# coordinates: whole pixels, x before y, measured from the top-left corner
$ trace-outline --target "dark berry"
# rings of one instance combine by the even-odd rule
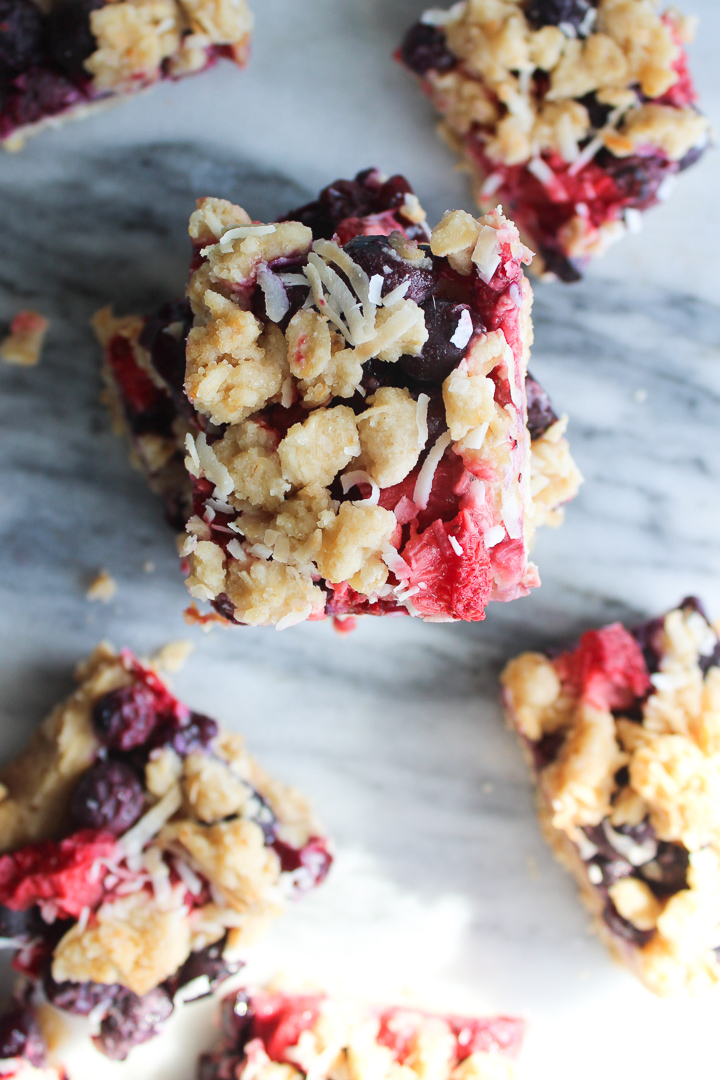
[[[274,849],[280,857],[282,872],[296,873],[296,879],[294,885],[295,892],[299,894],[305,893],[324,881],[328,874],[333,861],[333,857],[328,850],[325,841],[319,837],[312,837],[302,848],[298,849],[277,839],[273,845]]]
[[[528,416],[527,425],[532,440],[538,439],[556,422],[558,418],[553,409],[548,395],[536,380],[528,373],[526,380],[527,412]]]
[[[562,731],[547,733],[537,742],[533,744],[532,748],[536,770],[542,770],[550,764],[556,759],[565,740],[566,732]]]
[[[546,272],[554,275],[561,281],[565,283],[574,283],[581,280],[582,274],[568,257],[561,252],[544,244],[540,243],[538,247],[538,253],[542,259]]]
[[[82,96],[76,86],[61,74],[41,68],[34,68],[26,71],[14,79],[6,99],[3,111],[3,121],[5,126],[19,127],[39,121],[50,115],[56,114],[76,103]]]
[[[45,1064],[46,1045],[38,1025],[30,1009],[22,1005],[16,1005],[12,1010],[0,1018],[0,1059],[23,1058],[37,1067],[41,1067]]]
[[[297,220],[311,228],[314,237],[330,239],[346,219],[361,219],[370,215],[383,213],[400,207],[404,201],[405,195],[412,193],[412,188],[404,177],[395,175],[385,180],[375,168],[360,171],[353,180],[339,179],[323,189],[317,199],[287,213],[284,220]],[[413,227],[407,227],[408,236],[415,231]],[[361,230],[356,228],[353,235]]]
[[[88,981],[79,983],[69,981],[57,982],[52,977],[50,964],[43,975],[43,990],[49,1002],[57,1007],[73,1014],[86,1016],[103,1004],[109,1006],[115,996],[123,990],[119,985],[102,984]]]
[[[88,769],[75,786],[71,796],[69,811],[73,826],[78,829],[95,829],[109,832],[118,837],[127,830],[141,817],[144,807],[144,788],[134,769],[124,762],[117,760],[97,761]]]
[[[405,65],[418,75],[424,75],[429,71],[447,72],[456,66],[458,60],[447,47],[445,32],[440,28],[419,21],[407,32],[400,50],[400,56]]]
[[[47,50],[55,65],[72,79],[88,79],[89,75],[84,67],[84,62],[97,48],[97,42],[90,28],[90,15],[92,11],[104,6],[105,0],[67,0],[53,6],[48,17]]]
[[[377,193],[374,212],[378,213],[396,209],[404,205],[406,195],[414,194],[412,187],[405,177],[400,174],[395,174],[384,182]]]
[[[663,630],[664,619],[659,617],[648,621],[632,629],[631,633],[642,649],[645,662],[649,674],[655,674],[659,669],[660,656],[659,637]]]
[[[682,845],[664,841],[660,841],[655,859],[650,863],[640,868],[640,873],[654,891],[661,896],[675,893],[687,887],[687,873],[689,865],[689,853]]]
[[[154,315],[148,318],[140,336],[140,343],[150,354],[153,367],[167,384],[175,409],[190,418],[195,414],[184,392],[185,366],[185,340],[193,322],[193,317],[188,300],[175,300],[162,305]]]
[[[240,990],[224,999],[221,1006],[221,1027],[223,1038],[237,1053],[241,1053],[251,1032],[254,1015],[253,1007],[247,994]]]
[[[33,906],[24,911],[15,911],[0,904],[0,938],[10,939],[20,944],[28,943],[33,940],[42,937],[48,926],[42,918],[37,907]]]
[[[169,746],[183,758],[194,751],[205,749],[218,733],[218,726],[216,722],[207,716],[192,712],[184,725],[174,720],[163,721],[153,733],[152,747]]]
[[[408,374],[421,381],[441,383],[459,363],[465,354],[470,338],[465,329],[466,317],[462,314],[467,311],[472,323],[472,333],[481,331],[485,328],[468,305],[455,303],[450,300],[431,299],[423,305],[428,338],[418,356],[401,356],[399,363]],[[451,339],[458,335],[461,345],[453,344]]]
[[[99,1034],[93,1037],[93,1042],[102,1053],[113,1060],[124,1061],[132,1048],[145,1042],[157,1035],[174,1009],[169,993],[159,987],[141,997],[124,988],[115,995],[101,1024]]]
[[[604,148],[597,155],[595,160],[612,179],[618,187],[621,196],[627,206],[642,210],[648,208],[656,203],[659,189],[668,176],[676,174],[678,168],[677,163],[658,157],[633,155],[622,158],[617,158]]]
[[[410,283],[403,297],[421,305],[434,291],[438,275],[427,255],[419,252],[421,259],[414,261],[402,257],[385,236],[357,236],[346,245],[345,251],[365,272],[370,279],[378,275],[383,279],[379,294],[383,297],[406,282]],[[397,233],[398,240],[404,239]]]
[[[224,618],[230,621],[234,621],[235,611],[235,607],[227,594],[223,592],[219,594],[212,603],[212,605],[218,613]]]
[[[704,154],[707,149],[709,144],[702,145],[691,148],[678,163],[678,171],[683,171],[697,162]]]
[[[608,834],[603,822],[596,826],[587,827],[583,830],[590,841],[596,846],[603,857],[612,861],[625,856],[614,846],[612,840],[612,833]],[[613,831],[632,840],[634,844],[641,845],[655,839],[655,832],[648,818],[634,826],[626,825],[613,826]],[[605,819],[605,823],[609,824],[609,819]]]
[[[599,130],[605,126],[613,109],[612,105],[606,105],[599,102],[595,93],[592,92],[578,99],[587,111],[592,129]]]
[[[255,823],[259,825],[263,832],[265,843],[270,846],[275,840],[277,821],[276,817],[267,801],[255,790],[252,799],[246,805],[244,815],[250,817]]]
[[[223,957],[223,950],[226,943],[227,935],[219,941],[199,951],[192,952],[180,969],[165,985],[173,998],[179,991],[185,991],[182,995],[183,1002],[192,1001],[210,995],[227,979],[238,972],[243,966],[243,961],[229,961]]]
[[[607,889],[617,881],[632,874],[633,872],[633,867],[628,861],[621,858],[607,859],[599,855],[588,861],[588,867],[592,866],[597,868],[600,872],[602,879],[598,882],[593,879],[593,884],[597,887]]]
[[[30,0],[0,0],[0,74],[4,76],[16,75],[42,63],[43,17],[37,5]]]
[[[242,1055],[231,1050],[211,1052],[199,1055],[196,1074],[197,1080],[236,1080],[241,1071]]]
[[[613,933],[639,948],[645,946],[654,936],[655,930],[641,930],[620,915],[612,902],[608,900],[603,912],[603,919]]]
[[[580,32],[582,28],[588,27],[589,20],[585,22],[588,17],[588,12],[597,6],[596,0],[528,0],[525,7],[525,16],[530,25],[537,30],[544,26],[566,24],[573,27],[576,32]]]
[[[107,693],[96,701],[92,713],[93,726],[100,740],[111,750],[128,751],[141,746],[147,741],[157,723],[157,716],[154,697],[150,690],[138,682]]]

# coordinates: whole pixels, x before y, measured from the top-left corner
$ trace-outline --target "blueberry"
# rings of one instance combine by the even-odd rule
[[[241,1074],[242,1056],[234,1051],[221,1051],[200,1054],[196,1074],[197,1080],[235,1080]]]
[[[533,441],[539,438],[556,422],[558,418],[553,409],[548,395],[536,380],[528,373],[526,380],[526,390],[528,419],[527,424],[530,435]]]
[[[134,769],[124,762],[117,760],[97,761],[87,770],[74,787],[71,797],[69,809],[70,817],[75,828],[104,830],[118,836],[127,831],[141,816],[144,808],[144,789]]]
[[[191,419],[195,414],[184,392],[185,368],[185,343],[187,335],[193,323],[193,317],[188,300],[175,300],[162,305],[155,314],[147,319],[140,336],[140,344],[150,353],[152,365],[167,385],[171,397],[177,411]],[[172,333],[167,332],[170,326],[174,327]]]
[[[677,164],[662,157],[632,155],[622,158],[617,158],[604,148],[596,156],[596,163],[613,179],[626,205],[641,210],[646,209],[656,203],[659,190],[664,180],[677,172]]]
[[[10,1011],[0,1018],[0,1059],[23,1058],[37,1067],[41,1067],[45,1064],[46,1046],[39,1027],[31,1010],[18,1003]]]
[[[76,86],[61,74],[43,68],[31,68],[15,78],[7,94],[3,109],[3,121],[13,127],[19,127],[37,122],[50,115],[57,114],[77,102],[81,96]]]
[[[410,28],[405,37],[400,50],[400,56],[405,65],[418,75],[423,75],[432,70],[445,73],[457,65],[457,60],[447,47],[445,32],[439,27],[419,22]]]
[[[598,130],[605,126],[613,109],[612,105],[606,105],[599,102],[595,93],[592,92],[578,99],[580,104],[584,105],[588,113],[590,123],[593,129]]]
[[[47,50],[54,64],[65,74],[75,80],[89,80],[89,75],[84,66],[84,62],[97,48],[97,42],[90,28],[90,15],[92,11],[104,6],[105,0],[67,0],[53,6],[48,17]]]
[[[314,238],[332,238],[341,222],[349,218],[361,218],[395,209],[402,205],[406,194],[412,194],[412,188],[404,177],[395,175],[386,180],[374,169],[367,169],[358,173],[353,180],[339,179],[322,190],[318,199],[288,212],[283,219],[299,221],[312,229]],[[409,225],[407,231],[409,236],[420,230]]]
[[[93,1041],[99,1050],[109,1058],[120,1061],[124,1060],[132,1048],[145,1042],[157,1035],[173,1010],[173,1005],[168,992],[159,987],[141,997],[124,988],[120,988],[113,998],[106,1014],[101,1023],[99,1034],[93,1037]]]
[[[227,939],[227,934],[221,940],[203,949],[191,953],[177,973],[165,985],[172,998],[181,990],[197,980],[202,980],[202,986],[182,998],[185,1002],[210,995],[227,979],[238,972],[243,965],[243,961],[229,961],[222,956]]]
[[[633,872],[633,867],[628,861],[622,858],[606,859],[601,856],[597,856],[588,861],[588,867],[596,867],[600,872],[602,879],[598,882],[594,880],[591,882],[597,887],[607,889],[617,881],[632,874]]]
[[[139,683],[110,691],[95,702],[92,712],[92,719],[95,732],[103,743],[110,749],[128,751],[141,746],[147,741],[157,723],[157,716],[154,698],[150,690]]]
[[[695,164],[704,154],[710,144],[706,143],[703,145],[694,147],[690,149],[678,163],[678,171],[681,172]]]
[[[42,63],[43,17],[38,7],[30,0],[0,0],[0,72],[4,75],[16,75]]]
[[[468,313],[472,321],[473,332],[483,331],[484,327],[468,305],[456,303],[450,300],[437,300],[433,298],[422,305],[424,312],[428,339],[417,356],[402,355],[399,362],[405,372],[422,382],[434,382],[441,383],[459,363],[465,354],[469,339],[465,340],[462,347],[453,344],[451,339],[459,332],[465,336],[461,324],[464,312]]]
[[[661,896],[673,894],[687,887],[687,873],[689,865],[689,857],[688,852],[682,845],[664,841],[660,841],[655,859],[650,863],[640,868],[639,872],[646,880],[655,893]]]
[[[52,976],[50,964],[43,975],[43,990],[49,1002],[58,1008],[73,1014],[87,1016],[101,1005],[105,1004],[109,1007],[111,1002],[116,995],[122,991],[122,987],[116,984],[102,984],[89,981],[80,983],[68,981],[56,982]]]
[[[188,719],[186,723],[181,725],[179,721],[173,720],[163,721],[154,732],[151,742],[153,747],[167,746],[183,757],[195,751],[207,748],[212,739],[216,737],[219,729],[217,723],[209,717],[193,712]]]
[[[587,27],[588,12],[597,6],[596,0],[528,0],[525,7],[525,15],[529,24],[536,30],[544,26],[566,24],[573,27],[576,32],[580,32],[582,27]]]
[[[386,236],[356,236],[345,247],[346,253],[365,271],[369,278],[380,276],[383,280],[379,295],[384,297],[396,288],[408,281],[408,288],[403,297],[421,305],[434,291],[438,275],[426,254],[417,263],[401,256]],[[401,234],[397,233],[398,241],[402,240]],[[425,265],[429,260],[431,265]]]
[[[7,938],[19,943],[25,944],[38,938],[42,937],[47,925],[42,918],[37,907],[33,906],[24,911],[14,911],[0,904],[0,938]]]
[[[582,274],[568,257],[560,251],[541,242],[538,246],[538,253],[542,259],[547,273],[554,274],[561,281],[568,283],[574,283],[581,280]]]

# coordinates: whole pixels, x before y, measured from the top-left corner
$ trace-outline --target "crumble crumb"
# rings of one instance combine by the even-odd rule
[[[102,570],[97,575],[86,590],[86,598],[91,601],[98,601],[104,603],[108,603],[115,597],[117,590],[117,582],[106,570]]]
[[[0,357],[7,363],[18,366],[36,366],[39,362],[50,322],[43,316],[33,310],[22,310],[15,315],[10,325],[10,333],[0,343]]]
[[[186,639],[180,639],[167,643],[155,652],[152,659],[154,665],[170,673],[179,672],[196,646],[192,642]]]

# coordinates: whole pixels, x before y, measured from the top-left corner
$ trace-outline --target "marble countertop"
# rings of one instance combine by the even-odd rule
[[[463,179],[435,138],[429,106],[388,55],[422,5],[409,0],[259,0],[253,64],[242,74],[223,64],[199,79],[162,87],[90,120],[38,138],[20,156],[0,158],[0,323],[24,305],[39,309],[53,321],[41,367],[0,370],[0,538],[0,752],[6,757],[69,687],[72,667],[101,637],[146,653],[175,638],[192,637],[196,651],[173,683],[191,704],[243,732],[262,763],[310,793],[336,841],[339,858],[329,882],[280,921],[249,964],[251,977],[279,971],[348,991],[445,1007],[520,1011],[531,1020],[524,1071],[529,1080],[606,1080],[607,1075],[716,1078],[718,996],[691,1002],[656,1001],[611,961],[591,934],[571,882],[553,861],[538,832],[526,769],[497,708],[497,674],[503,660],[524,647],[560,642],[595,623],[656,613],[694,592],[720,617],[720,441],[717,418],[720,407],[720,158],[716,152],[683,177],[672,200],[646,216],[645,231],[615,248],[578,286],[538,285],[532,370],[571,419],[569,437],[586,482],[561,531],[541,534],[535,552],[544,586],[528,599],[491,608],[485,623],[463,627],[368,619],[342,637],[328,625],[308,625],[285,632],[239,630],[202,635],[181,621],[186,595],[162,511],[128,462],[99,402],[98,351],[87,321],[95,309],[112,301],[120,312],[143,310],[183,289],[187,260],[186,220],[197,194],[230,196],[263,219],[309,196],[328,181],[371,164],[407,174],[434,221],[448,206],[471,206]],[[74,1079],[192,1080],[188,1050],[213,1040],[207,1005],[195,1005],[171,1022],[167,1035],[120,1067],[89,1052],[75,1061]],[[720,10],[713,0],[693,0],[703,28],[691,54],[704,105],[719,126],[720,89],[714,52],[720,31]],[[90,604],[83,590],[102,567],[120,586],[111,605]]]

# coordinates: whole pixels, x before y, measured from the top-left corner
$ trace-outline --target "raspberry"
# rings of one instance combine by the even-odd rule
[[[92,713],[93,726],[100,740],[110,749],[122,751],[129,751],[145,744],[158,722],[155,697],[149,688],[140,683],[134,683],[129,686],[119,688],[104,695],[95,702]]]
[[[379,276],[383,279],[380,292],[383,297],[404,283],[409,283],[404,297],[421,305],[433,291],[437,281],[437,272],[432,268],[423,268],[401,257],[395,250],[385,236],[358,235],[348,242],[345,249],[350,257],[365,271],[369,278]]]
[[[295,893],[303,893],[313,888],[324,881],[328,874],[334,859],[326,847],[326,841],[318,837],[312,837],[302,848],[298,849],[276,839],[272,845],[279,856],[281,861],[282,872],[293,872],[303,868],[307,873],[298,877],[295,888]]]
[[[261,992],[253,995],[252,1002],[254,1013],[252,1028],[252,1037],[260,1039],[270,1059],[277,1062],[286,1061],[285,1054],[287,1049],[296,1045],[302,1032],[312,1028],[318,1020],[321,997],[316,995],[276,995]]]
[[[83,97],[76,86],[62,75],[43,68],[30,68],[14,79],[5,100],[0,128],[0,134],[18,127],[34,123],[50,115],[56,114],[77,103]]]
[[[51,903],[56,907],[58,918],[78,918],[84,907],[94,907],[103,899],[102,877],[92,874],[97,859],[111,857],[117,848],[115,838],[107,833],[85,830],[74,834],[59,842],[41,841],[0,857],[0,903],[16,911],[23,911],[35,904]]]
[[[555,666],[561,679],[589,705],[602,710],[626,710],[652,687],[641,647],[632,635],[620,624],[616,623],[599,630],[591,630],[582,635],[578,647],[572,652],[563,654],[555,660]]]
[[[411,600],[422,616],[447,616],[468,621],[484,620],[484,611],[493,587],[490,559],[484,545],[476,512],[469,509],[461,511],[450,523],[436,521],[419,535],[412,529],[411,538],[400,553],[412,569],[408,585],[420,585],[420,590]],[[450,543],[449,536],[453,536],[462,551],[461,556]]]
[[[80,779],[72,792],[69,809],[71,820],[76,828],[104,830],[118,837],[127,830],[140,818],[144,808],[144,789],[137,775],[130,765],[118,760],[97,761]]]

